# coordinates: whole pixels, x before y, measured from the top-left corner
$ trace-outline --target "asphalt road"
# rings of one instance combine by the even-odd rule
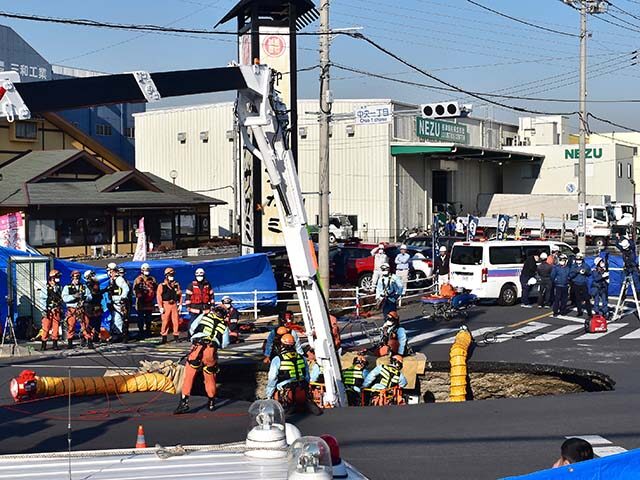
[[[612,447],[627,449],[640,448],[640,419],[634,410],[640,403],[640,382],[637,375],[640,323],[634,315],[629,315],[611,326],[609,334],[584,337],[577,319],[549,317],[547,310],[481,305],[474,310],[466,324],[476,335],[477,344],[471,362],[502,362],[548,364],[596,370],[612,377],[616,383],[615,391],[517,399],[496,399],[453,404],[442,403],[379,408],[354,408],[327,410],[321,417],[295,417],[291,419],[306,434],[332,433],[339,439],[344,457],[371,478],[491,479],[530,472],[549,467],[559,455],[559,446],[567,435],[598,435]],[[133,447],[137,425],[143,422],[148,443],[161,445],[211,443],[243,440],[246,432],[248,402],[223,401],[213,414],[198,408],[205,398],[194,398],[195,413],[178,417],[171,415],[178,398],[164,394],[144,393],[117,397],[74,398],[72,405],[73,449]],[[134,346],[102,354],[4,359],[0,365],[0,419],[3,431],[0,441],[0,453],[67,450],[67,418],[66,397],[13,405],[8,392],[8,381],[24,368],[32,368],[40,374],[67,375],[67,365],[82,367],[73,371],[73,375],[102,375],[107,365],[135,366],[142,357],[173,354],[151,347],[142,349]],[[409,329],[414,348],[424,352],[431,361],[447,361],[450,340],[461,323],[457,321],[435,323],[422,319],[421,305],[412,305],[401,311],[404,325]],[[490,333],[487,343],[483,333]]]

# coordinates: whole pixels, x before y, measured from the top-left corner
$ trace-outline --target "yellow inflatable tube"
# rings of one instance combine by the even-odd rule
[[[467,386],[467,358],[469,348],[473,340],[469,331],[465,327],[458,332],[450,351],[450,394],[449,401],[454,402],[463,402],[466,400]]]
[[[142,392],[163,392],[175,395],[176,390],[172,381],[167,377],[159,373],[142,373],[127,375],[121,375],[98,377],[53,377],[37,376],[33,371],[25,370],[17,377],[12,379],[10,389],[14,400],[18,402],[44,397],[64,395],[85,396],[107,394],[120,394]]]

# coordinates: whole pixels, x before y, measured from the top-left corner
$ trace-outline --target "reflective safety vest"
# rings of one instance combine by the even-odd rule
[[[109,284],[108,289],[112,297],[117,296],[121,296],[123,292],[122,293],[122,288],[118,285],[115,278],[113,278],[109,280]]]
[[[207,310],[211,307],[211,303],[213,299],[213,290],[211,285],[206,279],[201,283],[196,280],[192,282],[186,292],[188,296],[186,303],[188,305],[189,311],[198,312],[198,311]]]
[[[361,387],[364,382],[364,376],[363,369],[352,366],[342,371],[343,384],[347,387]]]
[[[69,284],[68,286],[68,290],[69,294],[73,296],[77,293],[80,293],[82,297],[84,297],[86,288],[85,285],[79,284],[80,285]]]
[[[197,326],[193,334],[203,333],[204,335],[198,337],[198,340],[205,340],[212,343],[216,343],[218,347],[222,347],[222,341],[224,333],[227,327],[224,320],[212,314],[206,314],[201,317]]]
[[[295,352],[284,352],[279,357],[281,361],[280,367],[278,373],[278,382],[293,379],[299,382],[305,380],[306,376],[306,365],[303,357],[294,351]]]
[[[398,385],[400,381],[400,370],[390,365],[382,365],[382,367],[379,375],[378,382],[383,388],[383,389],[387,389]]]

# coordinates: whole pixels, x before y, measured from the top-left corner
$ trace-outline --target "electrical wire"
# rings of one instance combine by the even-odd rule
[[[485,10],[500,16],[511,20],[528,26],[534,28],[548,32],[566,36],[579,38],[580,35],[562,31],[549,28],[514,17],[503,13],[488,7],[477,2],[473,0],[466,0],[467,2]]]

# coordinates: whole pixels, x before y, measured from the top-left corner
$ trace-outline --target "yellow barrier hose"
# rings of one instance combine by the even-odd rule
[[[467,361],[468,351],[472,341],[472,336],[468,330],[465,328],[459,331],[456,336],[453,344],[450,350],[450,393],[449,402],[463,402],[466,400],[467,386]]]
[[[127,375],[84,377],[51,377],[37,376],[31,371],[23,371],[18,377],[12,380],[11,393],[16,401],[21,401],[39,397],[46,397],[70,394],[76,396],[84,396],[106,394],[146,392],[163,392],[175,395],[176,391],[173,381],[159,373],[143,373]]]

